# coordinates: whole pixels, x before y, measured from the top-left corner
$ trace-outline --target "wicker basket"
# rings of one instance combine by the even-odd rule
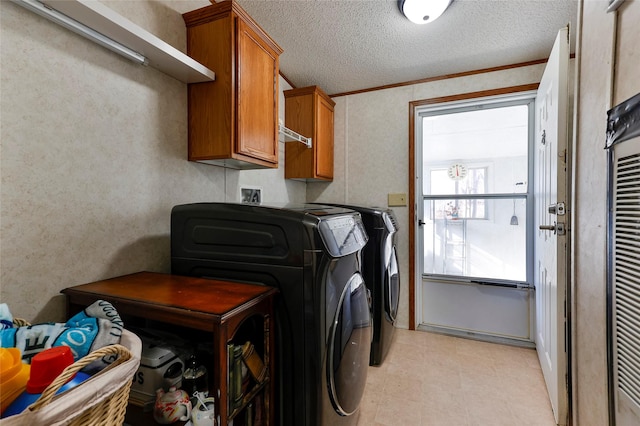
[[[106,346],[87,355],[66,368],[45,390],[39,399],[21,413],[0,420],[0,426],[29,425],[63,425],[86,426],[100,425],[117,426],[123,425],[128,401],[129,392],[133,377],[139,366],[141,351],[141,342],[138,336],[124,329],[120,344]],[[117,355],[118,359],[106,368],[77,386],[58,395],[54,395],[64,383],[76,373],[94,361],[103,357],[112,357]]]

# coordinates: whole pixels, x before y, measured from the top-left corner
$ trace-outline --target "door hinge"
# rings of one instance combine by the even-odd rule
[[[565,149],[561,151],[563,152],[559,152],[558,154],[559,160],[560,158],[562,162],[566,164],[567,160],[567,150]]]

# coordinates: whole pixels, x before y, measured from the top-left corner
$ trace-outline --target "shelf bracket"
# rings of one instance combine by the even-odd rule
[[[308,147],[306,148],[312,148],[312,138],[307,138],[292,130],[287,128],[281,124],[279,124],[279,133],[284,136],[284,142],[298,142],[302,143]]]

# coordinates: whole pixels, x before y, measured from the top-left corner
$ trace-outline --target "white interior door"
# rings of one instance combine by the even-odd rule
[[[567,409],[568,403],[567,380],[566,324],[565,311],[567,276],[567,248],[568,238],[562,226],[568,224],[568,218],[564,213],[569,197],[567,186],[567,162],[569,157],[567,152],[568,126],[568,94],[569,28],[563,28],[558,34],[541,81],[536,99],[535,198],[536,240],[535,276],[536,296],[536,322],[535,343],[557,424],[563,425],[567,423]]]

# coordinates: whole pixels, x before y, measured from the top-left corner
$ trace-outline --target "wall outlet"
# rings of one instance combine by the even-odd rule
[[[400,206],[407,206],[407,194],[403,193],[389,193],[388,196],[388,205],[389,207]]]
[[[260,204],[262,200],[262,188],[240,188],[240,197],[242,203],[247,203]]]

